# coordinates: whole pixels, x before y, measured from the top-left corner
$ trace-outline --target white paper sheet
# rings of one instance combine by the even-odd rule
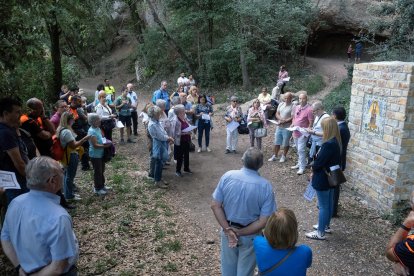
[[[277,121],[268,119],[267,121],[268,121],[276,125],[277,125],[281,124]]]
[[[299,131],[303,136],[308,137],[310,135],[306,129],[304,128],[299,127],[297,126],[293,126],[295,127],[286,128],[287,130],[292,131]]]
[[[312,201],[316,194],[316,190],[312,187],[312,184],[310,180],[308,184],[308,185],[304,194],[304,198],[309,201]]]
[[[211,120],[210,115],[206,114],[202,114],[202,119],[205,120]]]
[[[197,128],[197,126],[193,126],[191,124],[190,126],[182,130],[182,133],[190,132],[195,129]]]
[[[14,172],[0,170],[0,188],[7,189],[22,189],[17,181],[16,176]]]
[[[237,129],[240,124],[237,122],[233,121],[228,124],[227,125],[227,129],[231,132],[232,132],[236,129]]]
[[[116,124],[117,128],[124,128],[124,126],[122,122],[118,120]]]
[[[107,143],[107,140],[104,136],[102,139],[102,143],[105,144]]]
[[[290,77],[285,78],[281,79],[286,82],[289,82],[290,81]]]
[[[261,105],[261,108],[263,111],[266,110],[267,105]]]

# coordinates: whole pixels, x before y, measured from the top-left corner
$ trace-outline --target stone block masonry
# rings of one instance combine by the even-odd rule
[[[369,205],[383,212],[387,212],[396,207],[402,201],[408,200],[414,185],[414,76],[414,62],[409,63],[405,62],[391,61],[393,62],[380,62],[355,64],[354,68],[349,116],[349,127],[351,131],[351,138],[348,149],[348,157],[346,175],[348,179],[347,186],[354,188],[359,195],[367,201]]]

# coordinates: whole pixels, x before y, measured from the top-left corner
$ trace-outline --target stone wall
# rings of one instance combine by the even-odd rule
[[[354,69],[349,117],[349,126],[351,133],[351,138],[348,150],[348,160],[346,174],[348,178],[348,187],[354,187],[359,195],[373,207],[386,211],[397,206],[400,201],[409,199],[409,195],[414,183],[414,63],[394,62],[376,62],[370,63],[355,64]]]

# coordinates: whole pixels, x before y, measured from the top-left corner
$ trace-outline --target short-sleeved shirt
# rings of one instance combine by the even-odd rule
[[[0,170],[15,172],[18,183],[23,187],[21,188],[26,190],[26,180],[25,176],[21,175],[18,171],[10,157],[7,152],[8,151],[18,147],[22,159],[26,164],[28,161],[28,152],[26,147],[24,143],[21,138],[17,136],[16,130],[3,123],[0,123]]]
[[[189,111],[192,110],[193,107],[192,103],[191,103],[187,101],[184,103],[183,103],[185,110],[185,111]],[[191,122],[193,118],[193,114],[186,114],[187,119]]]
[[[126,98],[128,99],[128,104],[124,104],[118,111],[120,116],[131,116],[131,109],[130,111],[131,100],[130,98]],[[121,104],[124,99],[120,96],[116,99],[115,103],[115,107],[116,106],[122,105]]]
[[[212,196],[215,201],[222,204],[227,220],[246,226],[262,217],[269,217],[276,209],[276,205],[275,198],[272,186],[265,178],[261,177],[257,171],[251,170],[243,167],[242,169],[229,171],[222,176]]]
[[[303,128],[307,128],[310,127],[310,122],[313,121],[314,117],[312,111],[312,107],[308,104],[303,107],[300,105],[296,106],[293,111],[293,115],[292,113],[293,118],[292,122],[294,126],[298,126]],[[301,134],[298,130],[293,132],[293,137],[297,138],[301,136]]]
[[[52,122],[56,129],[59,126],[60,122],[61,114],[57,112],[55,112],[50,119],[50,122]]]
[[[112,86],[106,86],[105,85],[104,90],[107,95],[110,95],[115,94],[115,88]]]
[[[104,149],[102,148],[94,148],[93,144],[89,141],[90,146],[89,149],[89,156],[93,158],[102,158],[104,153]],[[90,127],[88,131],[88,135],[96,137],[98,145],[99,144],[103,144],[103,139],[102,135],[101,130],[100,128],[96,128]]]
[[[127,93],[127,97],[130,99],[131,105],[136,107],[138,103],[138,97],[136,92],[132,91],[131,91]],[[136,109],[132,109],[131,107],[131,112],[136,112]]]
[[[262,104],[269,103],[271,100],[271,95],[268,93],[267,92],[265,97],[265,95],[262,94],[264,93],[260,93],[258,97],[258,99],[261,105]]]
[[[279,112],[281,119],[283,119],[283,120],[291,118],[292,114],[292,109],[294,105],[291,103],[290,105],[286,105],[286,102],[282,102],[282,103],[278,105],[277,112]],[[291,122],[287,122],[279,125],[280,128],[286,128],[290,126]]]
[[[394,248],[394,253],[398,258],[402,264],[408,268],[409,268],[410,275],[414,275],[414,235],[410,235],[406,237],[406,239],[396,244]]]
[[[325,113],[320,116],[315,117],[313,125],[313,130],[318,133],[323,132],[321,124],[324,119],[330,117],[329,114]],[[321,146],[323,139],[322,137],[316,135],[312,135],[312,142],[314,142],[319,146]]]
[[[61,145],[64,149],[67,145],[67,144],[71,142],[71,141],[75,141],[75,137],[73,133],[68,129],[62,129],[60,132],[59,137]]]
[[[28,119],[28,120],[27,120],[21,124],[21,128],[22,128],[30,133],[41,155],[51,156],[51,152],[50,150],[53,143],[52,138],[46,139],[42,139],[37,136],[40,132],[44,130],[42,126],[38,124],[38,118],[31,118],[29,114]]]
[[[312,252],[310,247],[306,245],[301,245],[296,247],[293,253],[278,267],[267,275],[272,276],[285,276],[296,275],[294,276],[306,275],[306,270],[311,266],[312,262]],[[254,240],[254,246],[256,257],[256,261],[260,272],[263,272],[272,267],[286,256],[291,249],[276,249],[272,248],[266,238],[262,236],[257,236]]]
[[[64,208],[60,206],[60,197],[52,193],[34,190],[31,191],[14,199],[9,206],[6,215],[1,235],[1,240],[9,241],[15,250],[22,269],[27,273],[31,273],[40,269],[54,261],[58,261],[68,259],[69,264],[64,272],[67,272],[71,266],[75,264],[78,257],[79,251],[78,243],[73,230],[71,217]]]

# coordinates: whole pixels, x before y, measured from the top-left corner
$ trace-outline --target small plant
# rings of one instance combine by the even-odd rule
[[[176,264],[171,262],[168,262],[167,265],[166,265],[163,267],[165,271],[172,272],[178,272],[178,268]]]
[[[177,252],[181,250],[182,246],[181,247],[181,242],[177,240],[173,240],[175,241],[170,241],[165,244],[167,249],[170,251],[175,252]]]

